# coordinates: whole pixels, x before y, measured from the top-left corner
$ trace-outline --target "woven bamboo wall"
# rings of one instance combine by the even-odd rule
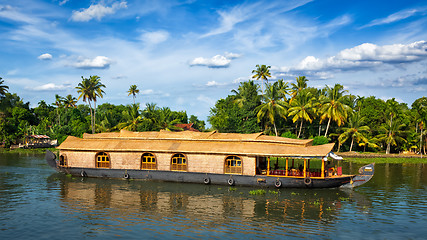
[[[220,174],[224,174],[224,166],[225,158],[229,155],[198,154],[184,154],[187,158],[187,171],[192,172],[215,173]],[[107,152],[110,158],[110,164],[112,169],[140,169],[142,152]],[[95,157],[98,152],[82,151],[72,151],[62,150],[60,155],[67,155],[68,167],[91,168],[95,168]],[[170,169],[171,159],[173,154],[169,153],[152,153],[155,155],[157,163],[157,170],[169,171]],[[256,162],[255,157],[239,156],[242,160],[243,171],[243,175],[255,175],[255,170]]]

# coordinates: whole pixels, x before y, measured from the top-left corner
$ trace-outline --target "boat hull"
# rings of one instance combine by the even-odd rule
[[[135,179],[161,181],[172,182],[192,183],[213,184],[218,185],[241,186],[271,187],[280,188],[336,188],[347,184],[351,182],[354,175],[350,176],[323,178],[308,178],[294,177],[276,176],[256,175],[252,176],[244,175],[220,174],[192,172],[171,171],[149,170],[123,169],[84,168],[62,167],[57,165],[56,157],[54,153],[47,151],[46,156],[46,160],[49,166],[60,172],[80,177],[122,178],[123,179]]]

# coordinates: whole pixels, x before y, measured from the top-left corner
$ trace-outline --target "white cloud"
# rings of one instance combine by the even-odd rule
[[[64,90],[72,88],[71,84],[66,84],[58,85],[53,83],[50,83],[46,84],[31,88],[27,87],[26,89],[28,89],[36,91],[51,91]]]
[[[225,56],[219,55],[215,55],[215,56],[211,58],[207,58],[199,57],[192,60],[189,64],[191,66],[206,66],[210,68],[226,68],[230,66],[231,60],[237,58],[241,56],[240,54],[231,53],[225,52]]]
[[[61,6],[68,2],[70,0],[63,0],[59,2],[60,7]]]
[[[169,37],[169,33],[167,31],[159,30],[161,31],[150,32],[146,32],[141,35],[141,40],[145,42],[146,44],[153,45],[166,41]]]
[[[208,81],[208,83],[206,83],[206,86],[211,87],[220,86],[229,85],[226,83],[219,83],[215,81]]]
[[[373,70],[380,66],[387,64],[401,64],[419,61],[427,59],[427,41],[418,41],[407,45],[401,44],[397,44],[380,46],[369,43],[365,43],[349,49],[344,49],[335,56],[324,59],[320,59],[313,56],[308,56],[305,58],[294,67],[282,67],[278,72],[323,72],[322,75],[328,76],[327,71],[340,71],[353,70],[368,69]]]
[[[52,55],[48,53],[47,53],[40,55],[38,58],[38,59],[43,60],[51,60],[52,59]]]
[[[105,6],[104,6],[102,2],[94,5],[92,5],[88,8],[81,11],[73,11],[72,15],[71,20],[81,22],[86,22],[91,20],[95,18],[95,19],[100,20],[106,15],[113,14],[118,10],[122,8],[127,8],[127,2],[124,1],[119,3],[120,2],[113,3],[111,7]]]
[[[142,91],[141,90],[141,94],[146,95],[154,94],[154,91],[151,89],[147,89]]]
[[[422,8],[418,9],[408,9],[402,10],[398,12],[392,14],[384,18],[376,19],[373,20],[369,23],[359,28],[360,29],[361,29],[374,26],[387,24],[399,21],[413,16],[419,13],[424,13],[426,9],[425,8]]]
[[[81,58],[77,60],[77,62],[70,64],[72,66],[76,68],[87,69],[93,69],[97,68],[100,69],[104,69],[109,68],[112,62],[108,57],[102,56],[98,56],[92,59],[86,58]]]

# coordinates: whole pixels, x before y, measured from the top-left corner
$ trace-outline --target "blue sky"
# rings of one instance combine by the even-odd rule
[[[157,1],[109,0],[100,1],[64,0],[22,0],[8,1],[0,0],[0,74],[11,93],[16,93],[34,108],[41,99],[53,104],[55,94],[77,96],[75,88],[83,76],[98,75],[106,86],[105,95],[98,103],[131,104],[133,99],[126,94],[130,85],[136,84],[141,91],[136,100],[143,106],[151,102],[177,110],[184,110],[205,120],[217,100],[225,97],[242,82],[251,78],[251,72],[257,64],[271,65],[272,80],[283,79],[292,83],[297,76],[307,76],[310,86],[322,88],[326,85],[342,84],[352,95],[373,96],[384,99],[394,98],[409,105],[416,99],[427,94],[427,3],[423,1],[363,1],[339,1],[335,0],[313,1],[306,0],[260,1]]]

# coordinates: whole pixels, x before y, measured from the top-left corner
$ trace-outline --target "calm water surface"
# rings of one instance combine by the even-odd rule
[[[335,189],[310,190],[302,189],[269,189],[265,195],[254,196],[249,194],[253,188],[218,186],[105,179],[86,179],[70,177],[55,172],[47,166],[42,155],[0,153],[0,239],[61,239],[65,238],[80,239],[178,239],[198,239],[202,238],[217,239],[284,239],[301,238],[314,239],[427,239],[427,164],[377,164],[374,178],[369,183],[350,191]],[[344,169],[355,173],[360,165],[346,163]]]

